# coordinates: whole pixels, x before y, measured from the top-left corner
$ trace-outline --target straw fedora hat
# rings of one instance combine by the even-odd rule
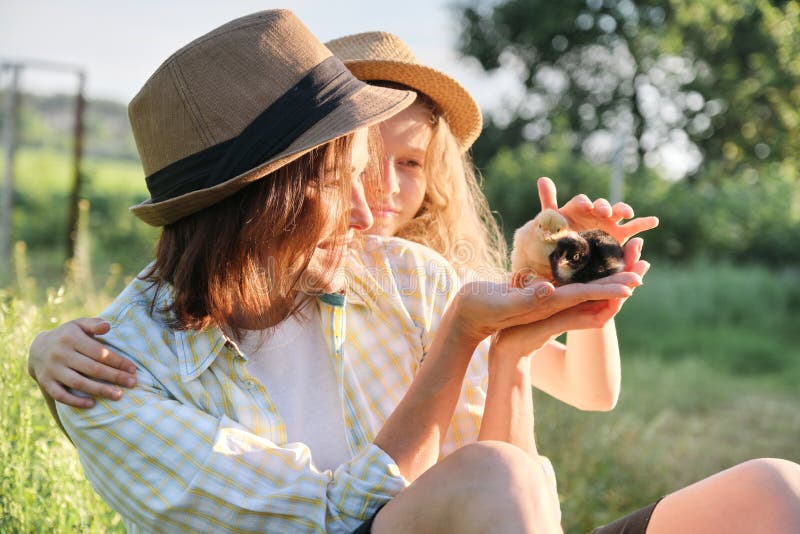
[[[401,84],[423,93],[433,100],[442,112],[458,142],[462,152],[466,151],[480,134],[482,126],[482,116],[479,106],[471,95],[461,84],[451,77],[433,68],[420,64],[407,44],[395,35],[385,32],[367,32],[346,36],[329,41],[325,44],[351,71],[358,79],[366,81],[387,81]]]
[[[148,80],[129,105],[129,116],[151,198],[130,209],[136,216],[154,227],[169,224],[220,201],[246,186],[331,140],[386,119],[411,104],[416,96],[410,92],[370,86],[355,78],[339,60],[288,10],[272,10],[257,13],[234,20],[193,41],[169,57]]]

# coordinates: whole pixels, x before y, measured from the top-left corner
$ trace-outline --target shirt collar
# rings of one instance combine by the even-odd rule
[[[202,331],[192,330],[175,330],[176,348],[182,383],[194,380],[208,368],[223,350],[232,350],[237,357],[247,361],[247,356],[241,351],[236,343],[231,339],[217,326],[212,324]],[[319,300],[330,306],[343,307],[353,299],[349,294],[346,298],[345,293],[331,293],[318,296]],[[364,303],[360,298],[354,297],[357,303]]]
[[[224,350],[233,350],[237,356],[246,360],[246,356],[239,350],[235,343],[228,338],[218,326],[211,325],[202,331],[192,330],[181,330],[175,331],[176,349],[182,382],[187,382],[195,379],[210,366],[219,354]]]

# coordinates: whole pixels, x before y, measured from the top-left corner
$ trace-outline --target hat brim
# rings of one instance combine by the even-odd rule
[[[167,200],[153,203],[151,198],[130,208],[131,212],[146,223],[153,226],[164,226],[212,205],[235,193],[251,183],[260,179],[330,141],[365,127],[373,125],[389,118],[413,103],[415,95],[410,92],[367,85],[357,91],[333,111],[310,128],[287,148],[259,166],[215,186],[195,191]]]
[[[401,84],[423,93],[433,100],[441,110],[451,130],[455,136],[462,152],[468,150],[480,134],[482,127],[482,116],[479,106],[469,92],[455,79],[435,69],[419,64],[387,60],[345,60],[344,63],[355,76],[364,81],[387,81]]]

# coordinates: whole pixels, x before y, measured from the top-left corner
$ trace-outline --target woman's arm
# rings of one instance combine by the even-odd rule
[[[579,284],[558,288],[541,281],[528,288],[512,288],[506,284],[487,282],[474,282],[466,285],[459,291],[436,331],[433,343],[413,383],[376,438],[375,443],[395,459],[404,477],[412,481],[437,461],[442,443],[455,408],[469,361],[479,342],[500,329],[540,322],[555,316],[555,322],[546,321],[540,330],[547,332],[539,344],[528,348],[526,354],[541,346],[553,333],[553,324],[561,326],[560,315],[590,301],[625,298],[640,281],[636,273],[622,273],[613,280],[603,283]],[[509,393],[504,384],[517,376],[503,361],[495,369],[496,387],[489,386],[487,405],[490,415],[496,410],[505,410]],[[481,439],[499,439],[499,435],[520,437],[532,448],[532,436],[524,438],[532,429],[523,422],[513,428],[502,428],[510,419],[502,413],[484,420],[500,422],[500,426],[484,430]],[[515,400],[523,393],[530,399],[530,388],[523,383],[517,382],[511,394]],[[527,409],[524,401],[515,401],[515,409]],[[523,352],[513,352],[518,361]]]

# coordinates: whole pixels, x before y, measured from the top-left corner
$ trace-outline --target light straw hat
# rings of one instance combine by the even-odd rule
[[[193,41],[168,58],[150,78],[129,105],[129,116],[151,198],[131,209],[136,216],[154,227],[169,224],[220,201],[246,186],[331,140],[386,119],[411,104],[415,99],[414,93],[370,86],[356,79],[338,59],[287,9],[260,12],[234,20]]]
[[[407,44],[395,35],[385,32],[367,32],[342,37],[325,43],[336,56],[340,58],[356,77],[365,81],[387,81],[401,84],[423,93],[433,100],[440,109],[457,140],[462,152],[466,151],[480,134],[482,126],[482,116],[479,106],[469,92],[456,80],[444,73],[419,63]]]

